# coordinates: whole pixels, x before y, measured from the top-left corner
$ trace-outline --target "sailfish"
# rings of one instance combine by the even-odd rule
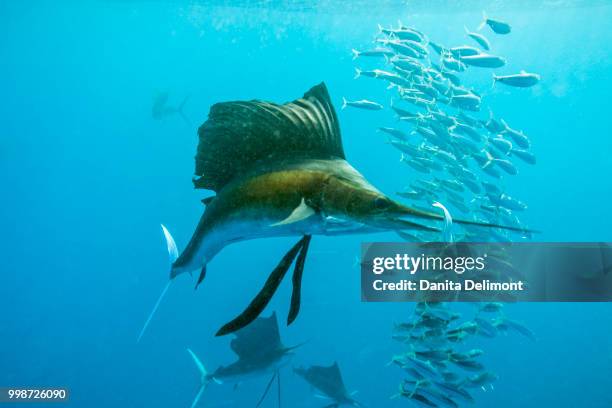
[[[234,333],[234,337],[230,344],[232,351],[237,355],[238,359],[229,365],[218,367],[214,372],[208,372],[200,359],[191,349],[187,349],[200,373],[200,385],[199,390],[191,406],[192,408],[196,407],[204,391],[209,383],[233,382],[237,385],[242,381],[268,373],[273,373],[257,405],[259,407],[268,393],[273,382],[277,379],[278,389],[278,404],[280,408],[280,368],[288,363],[294,354],[294,350],[302,345],[286,347],[281,340],[275,311],[271,316],[266,318],[258,317],[248,326]]]
[[[225,335],[248,325],[263,311],[294,261],[293,286],[287,324],[294,322],[300,308],[301,280],[312,235],[331,235],[356,234],[390,231],[441,231],[427,222],[444,222],[444,215],[410,208],[390,198],[375,187],[347,161],[343,147],[338,119],[325,84],[321,83],[311,88],[299,99],[283,104],[257,100],[216,103],[211,107],[208,118],[198,131],[199,141],[195,158],[194,188],[212,190],[217,194],[203,200],[205,210],[187,246],[179,256],[175,241],[164,226],[164,232],[171,258],[170,282],[180,274],[199,270],[196,288],[205,278],[208,263],[227,245],[241,241],[268,237],[299,236],[299,240],[284,256],[269,276],[262,289],[240,315],[222,327],[216,335]],[[521,230],[511,227],[455,219],[454,223]]]
[[[341,406],[351,406],[359,408],[364,406],[353,398],[355,392],[349,393],[346,389],[342,377],[338,363],[335,362],[329,366],[318,366],[314,365],[307,368],[298,367],[294,368],[294,372],[301,377],[313,387],[322,393],[320,397],[330,400],[330,403],[323,408],[337,408]]]

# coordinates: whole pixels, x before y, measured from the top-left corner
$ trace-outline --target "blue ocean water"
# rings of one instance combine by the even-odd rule
[[[510,36],[489,36],[497,52],[508,58],[507,72],[523,69],[541,74],[543,82],[532,89],[490,88],[491,76],[486,70],[469,75],[471,83],[481,88],[494,112],[530,136],[539,164],[519,166],[520,175],[505,178],[506,191],[530,205],[521,219],[541,232],[534,241],[611,241],[609,208],[612,141],[608,116],[612,7],[606,2],[476,2],[338,3],[224,2],[11,2],[0,2],[0,90],[0,170],[3,186],[0,216],[2,257],[0,299],[0,386],[68,386],[72,393],[68,407],[188,407],[199,387],[199,375],[185,349],[195,349],[210,369],[232,361],[228,338],[214,338],[215,331],[244,308],[294,239],[266,239],[230,245],[209,265],[207,278],[196,292],[193,279],[182,275],[171,288],[141,343],[136,343],[137,334],[168,277],[168,259],[159,223],[167,225],[183,249],[201,215],[203,191],[194,190],[191,181],[198,128],[215,102],[256,98],[279,102],[293,100],[315,84],[325,80],[337,109],[347,158],[376,186],[390,194],[402,188],[413,175],[375,129],[396,124],[389,112],[339,111],[342,98],[389,100],[388,91],[373,82],[355,79],[350,48],[368,48],[380,24],[387,26],[402,20],[441,42],[462,44],[464,25],[474,28],[480,23],[482,7],[513,24]],[[295,353],[294,365],[327,364],[338,360],[348,389],[360,391],[355,397],[369,407],[404,406],[408,400],[391,399],[403,375],[399,369],[385,365],[402,347],[390,339],[393,323],[411,316],[413,305],[361,303],[357,259],[362,240],[395,240],[393,233],[373,236],[314,237],[304,276],[302,311],[292,327],[281,326],[283,341],[289,345],[309,341]],[[521,304],[506,306],[507,315],[526,324],[539,338],[535,343],[516,335],[474,340],[474,347],[483,348],[486,366],[500,376],[493,390],[475,392],[475,407],[611,407],[609,367],[612,362],[610,305],[604,304]],[[269,378],[261,377],[237,386],[210,384],[201,406],[254,406]],[[326,405],[286,366],[282,376],[284,406],[305,407]],[[177,105],[187,96],[186,112],[189,124],[177,115],[158,120],[151,118],[152,99],[157,92],[169,92],[170,104]],[[285,282],[263,315],[277,310],[282,318],[288,307],[290,284]],[[457,305],[456,310],[472,314],[473,306]]]

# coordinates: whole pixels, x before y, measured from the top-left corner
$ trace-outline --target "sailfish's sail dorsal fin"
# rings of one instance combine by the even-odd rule
[[[344,393],[346,393],[345,384],[344,386],[343,380],[338,363],[335,361],[331,366],[327,367],[326,368],[328,374],[331,381],[335,383],[339,390],[343,390]]]
[[[262,101],[242,101],[218,103],[211,107],[208,119],[198,130],[199,142],[196,157],[194,187],[218,191],[232,179],[247,172],[259,164],[273,163],[295,157],[315,159],[345,158],[336,114],[332,104],[325,84],[321,83],[312,88],[301,98],[283,105]]]
[[[316,388],[328,395],[346,395],[347,393],[338,364],[339,363],[335,362],[329,366],[316,366],[314,365],[308,368],[307,372],[308,382]]]
[[[249,325],[242,329],[234,333],[236,337],[230,342],[230,347],[240,359],[251,359],[259,357],[265,357],[270,353],[278,350],[282,348],[276,313],[275,312],[269,317],[260,317],[255,320]]]

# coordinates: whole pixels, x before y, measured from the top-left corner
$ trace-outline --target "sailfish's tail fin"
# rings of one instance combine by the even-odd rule
[[[171,264],[175,262],[179,255],[178,252],[178,248],[175,241],[173,237],[168,230],[162,223],[161,227],[166,241],[169,258]]]
[[[195,353],[191,349],[187,348],[187,352],[189,353],[193,360],[201,376],[201,384],[199,389],[192,403],[191,408],[195,408],[197,406],[200,399],[204,391],[212,379],[214,381],[215,379],[209,376],[207,371],[205,367],[201,361]]]
[[[166,241],[170,264],[174,263],[178,257],[178,249],[174,239],[166,227],[162,223],[161,227]],[[137,342],[140,341],[148,326],[150,322],[157,310],[162,300],[165,296],[171,284],[172,280],[169,280],[162,291],[154,306],[138,336]]]
[[[181,116],[188,126],[192,126],[191,122],[187,116],[184,111],[185,106],[187,102],[190,98],[190,95],[187,95],[180,104],[177,109],[178,114]]]
[[[358,391],[354,391],[350,393],[350,402],[353,407],[360,408],[366,408],[365,405],[354,399],[352,397],[357,394]]]
[[[197,405],[205,389],[205,386],[203,385],[199,388],[198,392],[195,397],[190,408],[195,408]]]
[[[187,348],[188,353],[189,353],[193,360],[201,375],[202,381],[204,383],[206,379],[208,374],[206,368],[198,357],[191,349]]]

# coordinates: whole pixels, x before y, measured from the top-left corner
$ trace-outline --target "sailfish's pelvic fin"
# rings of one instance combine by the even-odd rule
[[[255,408],[259,408],[265,399],[274,381],[277,377],[279,374],[278,370],[276,371],[275,371],[273,375],[269,381],[266,387]]]
[[[277,370],[277,396],[278,408],[281,408],[281,383],[280,372],[281,371]]]
[[[304,242],[297,258],[292,279],[292,291],[290,309],[287,319],[287,325],[290,325],[296,319],[300,309],[302,280],[303,272],[311,238],[310,234],[304,237]]]
[[[285,255],[277,266],[271,273],[265,283],[264,286],[247,307],[241,314],[231,321],[223,326],[216,334],[216,336],[222,336],[236,331],[246,326],[258,317],[267,305],[278,288],[286,273],[306,241],[306,235],[292,247]]]

